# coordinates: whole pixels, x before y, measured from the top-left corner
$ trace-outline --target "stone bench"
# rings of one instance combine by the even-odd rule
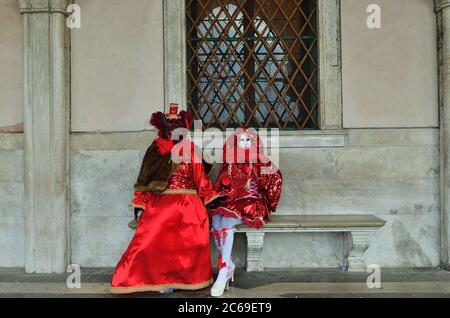
[[[314,233],[322,232],[327,233],[333,233],[340,232],[344,233],[345,251],[345,258],[347,270],[353,272],[366,271],[366,267],[363,256],[369,245],[368,242],[369,235],[374,231],[384,226],[386,222],[372,215],[326,215],[282,216],[278,216],[274,215],[264,228],[259,230],[242,225],[237,226],[236,233],[245,233],[247,238],[247,271],[251,272],[264,270],[263,261],[263,249],[265,233],[295,233],[299,232]]]

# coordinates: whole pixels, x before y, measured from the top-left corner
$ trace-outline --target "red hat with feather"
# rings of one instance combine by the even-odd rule
[[[189,112],[185,111],[178,112],[178,104],[170,103],[170,108],[168,113],[164,114],[161,112],[157,112],[153,113],[150,120],[150,124],[158,129],[158,136],[165,139],[169,139],[173,130],[179,128],[183,128],[190,129],[192,122],[192,116]]]

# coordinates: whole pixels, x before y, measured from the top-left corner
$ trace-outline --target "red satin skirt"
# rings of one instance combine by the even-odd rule
[[[151,291],[158,291],[168,288],[191,290],[204,289],[213,283],[210,251],[209,224],[207,212],[201,200],[197,194],[158,194],[148,203],[138,225],[135,235],[118,264],[113,275],[111,293],[129,293]]]
[[[221,206],[220,206],[211,210],[211,216],[219,214],[228,217],[240,219],[243,223],[252,228],[257,228],[259,229],[264,227],[265,223],[269,220],[270,216],[269,211],[267,206],[262,198],[240,198],[229,201],[221,202]]]

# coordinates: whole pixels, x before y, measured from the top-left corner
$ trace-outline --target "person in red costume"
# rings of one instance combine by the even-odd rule
[[[135,217],[138,225],[134,237],[119,262],[112,277],[111,292],[121,294],[150,291],[166,293],[176,289],[193,290],[205,288],[213,283],[209,239],[209,217],[204,205],[215,198],[212,185],[206,174],[201,160],[197,157],[193,143],[185,138],[177,141],[172,141],[172,132],[177,128],[189,128],[192,122],[191,114],[183,111],[178,114],[178,106],[172,105],[169,115],[158,112],[153,114],[149,122],[159,130],[158,136],[147,150],[143,161],[138,179],[134,187],[135,192],[132,204],[135,208]],[[181,149],[193,149],[180,154],[185,160],[178,164],[174,163],[172,155],[175,145]]]
[[[215,244],[220,253],[218,262],[219,274],[211,290],[211,295],[217,297],[223,295],[225,289],[228,289],[229,279],[234,280],[234,272],[235,266],[231,258],[235,226],[244,223],[249,227],[262,228],[270,218],[271,213],[275,211],[281,196],[282,184],[282,174],[263,153],[263,145],[257,133],[247,129],[237,129],[239,130],[228,138],[223,148],[224,156],[224,163],[215,185],[215,190],[221,194],[226,195],[226,199],[208,206],[212,218],[213,234]]]

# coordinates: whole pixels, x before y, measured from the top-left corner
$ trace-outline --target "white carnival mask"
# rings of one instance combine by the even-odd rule
[[[239,137],[238,142],[238,147],[246,149],[251,148],[252,144],[252,142],[250,138],[246,133],[242,133]]]

